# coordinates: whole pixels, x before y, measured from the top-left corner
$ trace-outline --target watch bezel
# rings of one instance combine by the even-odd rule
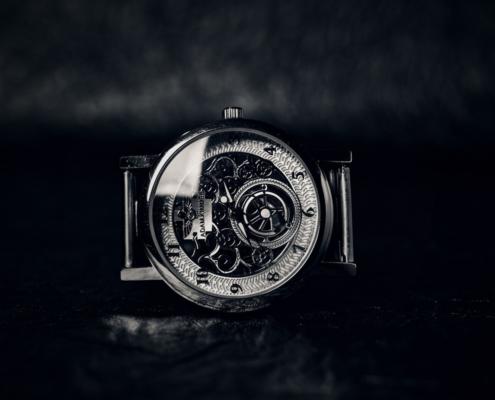
[[[165,283],[180,296],[198,305],[212,309],[230,312],[250,311],[266,307],[276,300],[287,296],[296,290],[301,281],[326,252],[330,239],[333,224],[334,212],[333,201],[328,180],[326,176],[315,161],[302,149],[298,146],[294,146],[287,141],[281,131],[270,125],[259,121],[244,119],[232,119],[210,123],[186,132],[180,136],[176,144],[161,154],[157,162],[150,172],[150,178],[145,193],[143,218],[144,226],[143,238],[146,255]],[[206,293],[191,286],[174,274],[166,259],[162,261],[152,232],[152,194],[164,168],[168,162],[190,143],[204,136],[227,131],[234,129],[253,133],[280,141],[300,157],[312,175],[314,180],[320,205],[320,227],[315,245],[305,262],[291,278],[281,286],[265,293],[249,297],[221,297]]]

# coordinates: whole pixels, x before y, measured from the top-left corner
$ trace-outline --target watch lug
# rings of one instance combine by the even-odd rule
[[[350,171],[349,165],[352,161],[352,153],[348,151],[348,157],[342,158],[338,161],[334,158],[328,157],[326,161],[320,161],[319,164],[326,173],[330,184],[331,190],[335,200],[335,211],[334,215],[336,221],[335,230],[331,240],[330,247],[325,258],[324,264],[330,267],[333,265],[338,269],[342,269],[346,271],[343,275],[354,276],[356,272],[356,266],[354,263],[354,251],[352,221],[352,205],[351,194]]]
[[[120,158],[120,168],[123,170],[130,170],[149,169],[153,166],[155,162],[159,157],[159,155],[137,155],[135,156],[124,156]]]
[[[123,172],[124,184],[124,268],[121,272],[121,280],[127,281],[140,280],[156,280],[161,279],[155,269],[151,267],[137,267],[134,265],[146,265],[148,261],[143,254],[144,250],[138,227],[138,212],[139,204],[142,200],[144,188],[148,179],[148,174],[158,157],[157,155],[144,155],[140,156],[126,156],[120,158],[120,167]]]
[[[134,260],[134,242],[136,234],[136,214],[135,185],[135,177],[132,171],[126,170],[124,172],[124,208],[125,228],[124,232],[125,268],[132,268]]]
[[[125,268],[121,270],[120,275],[121,281],[135,281],[156,280],[160,280],[162,279],[160,275],[157,270],[153,267],[135,267],[131,268]]]

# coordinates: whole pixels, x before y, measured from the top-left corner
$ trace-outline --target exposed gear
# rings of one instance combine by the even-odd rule
[[[231,222],[233,230],[244,243],[254,247],[261,246],[274,249],[283,245],[289,241],[297,230],[301,216],[301,209],[297,198],[290,187],[275,179],[256,179],[249,182],[240,188],[235,198],[235,205],[236,213],[231,213]]]
[[[253,250],[251,255],[252,263],[257,266],[268,266],[273,260],[273,251],[268,248],[260,247],[258,248]]]
[[[212,165],[214,174],[219,176],[222,177],[229,176],[233,175],[236,168],[236,164],[235,163],[231,158],[227,157],[221,157],[215,161]]]
[[[202,175],[200,179],[200,190],[204,192],[206,197],[210,198],[214,197],[217,192],[219,188],[216,179],[209,175]]]
[[[217,203],[213,205],[213,220],[217,223],[221,222],[226,220],[228,216],[228,208],[224,205],[220,203]]]
[[[238,172],[239,177],[243,179],[248,180],[254,178],[256,173],[256,169],[253,163],[249,162],[245,163],[239,167]]]
[[[214,261],[218,270],[224,274],[228,274],[232,272],[236,269],[240,262],[238,254],[238,249],[234,250],[225,250],[218,254],[217,258]]]
[[[272,173],[273,172],[273,168],[271,163],[265,160],[258,160],[256,163],[256,169],[257,173],[261,178],[265,178],[269,177]]]
[[[234,276],[245,276],[265,268],[276,260],[296,231],[301,217],[301,208],[295,195],[282,174],[268,160],[243,153],[239,153],[212,159],[207,164],[200,178],[198,193],[202,194],[176,203],[174,218],[181,245],[187,254],[205,270],[215,274]]]
[[[230,195],[234,195],[237,191],[239,187],[239,181],[238,179],[234,177],[228,176],[223,179],[223,182],[226,187],[226,188]]]
[[[222,229],[222,230],[218,236],[218,242],[221,247],[226,248],[233,248],[239,245],[240,244],[240,240],[232,229],[226,228],[227,229]]]

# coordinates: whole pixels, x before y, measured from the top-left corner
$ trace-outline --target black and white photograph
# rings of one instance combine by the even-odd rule
[[[495,376],[495,211],[495,3],[486,1],[407,1],[311,0],[195,1],[189,0],[67,1],[3,0],[0,9],[0,133],[2,197],[0,307],[0,398],[5,399],[213,399],[217,400],[254,399],[492,399]]]

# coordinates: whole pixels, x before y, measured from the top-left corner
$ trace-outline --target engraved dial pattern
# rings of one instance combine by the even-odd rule
[[[179,277],[193,286],[211,294],[230,297],[252,296],[277,287],[290,278],[304,262],[314,245],[319,227],[319,204],[314,182],[300,159],[281,145],[264,140],[239,138],[221,142],[206,149],[202,159],[199,189],[194,196],[165,196],[161,204],[167,222],[161,224],[161,237],[167,258]],[[176,252],[166,251],[171,246]]]

